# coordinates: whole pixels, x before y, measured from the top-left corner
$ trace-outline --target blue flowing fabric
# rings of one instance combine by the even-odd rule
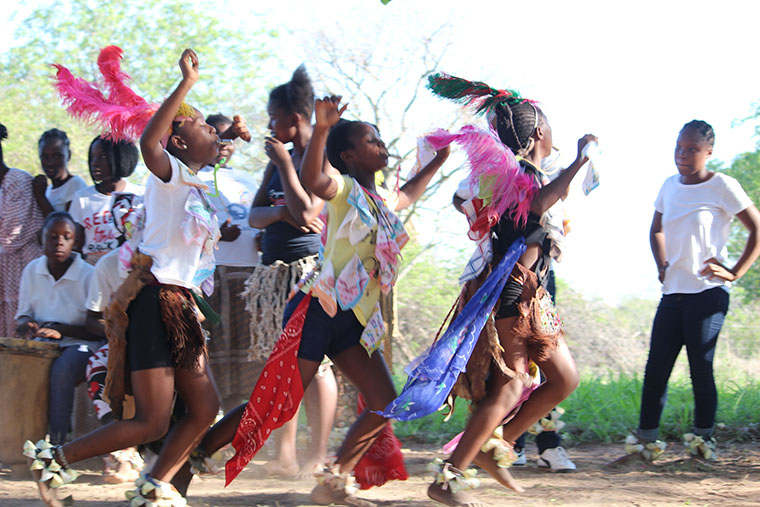
[[[423,354],[414,360],[407,368],[410,372],[405,386],[400,395],[381,412],[375,412],[384,417],[405,421],[424,417],[438,410],[444,403],[459,375],[465,368],[480,334],[515,264],[525,250],[524,238],[519,238],[510,245],[505,255],[475,294],[451,323],[445,333]]]

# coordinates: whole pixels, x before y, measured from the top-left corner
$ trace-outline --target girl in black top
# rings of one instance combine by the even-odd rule
[[[312,135],[311,117],[314,109],[314,94],[310,79],[304,67],[299,66],[289,82],[276,87],[271,91],[268,106],[270,136],[265,138],[265,150],[270,159],[249,213],[249,226],[263,230],[261,264],[254,267],[242,296],[247,300],[247,309],[251,314],[250,324],[251,344],[248,355],[263,362],[268,358],[281,332],[284,309],[290,291],[303,274],[314,268],[320,246],[320,234],[325,224],[319,218],[324,202],[300,185],[299,175],[302,157]],[[312,433],[308,452],[301,470],[302,474],[311,474],[314,468],[325,461],[329,436],[333,424],[337,402],[337,385],[329,362],[324,362],[303,396]],[[270,475],[293,476],[300,472],[296,456],[296,436],[299,417],[294,417],[277,432],[277,458],[264,469]],[[209,431],[199,448],[209,456],[232,441],[245,408],[244,402],[231,411]],[[294,144],[290,152],[284,146],[288,143]],[[186,485],[177,485],[181,492]]]
[[[492,361],[484,397],[478,401],[459,444],[443,465],[444,469],[466,479],[467,474],[462,472],[473,462],[482,467],[504,485],[520,490],[514,483],[502,460],[497,466],[495,451],[482,452],[483,443],[492,438],[498,439],[501,450],[514,455],[512,448],[516,439],[532,425],[568,396],[578,385],[578,373],[567,345],[558,333],[545,342],[529,329],[520,329],[532,319],[523,317],[524,309],[542,292],[538,289],[548,271],[551,243],[540,221],[544,213],[566,193],[570,182],[587,160],[581,153],[584,146],[597,138],[590,134],[578,140],[578,155],[575,161],[548,185],[541,186],[539,171],[542,159],[552,152],[552,130],[543,112],[532,102],[516,98],[510,93],[492,89],[482,83],[467,83],[471,91],[455,96],[433,90],[441,95],[465,102],[479,101],[483,110],[489,110],[491,126],[503,144],[513,152],[525,173],[534,176],[538,188],[530,204],[530,211],[525,224],[515,220],[513,210],[507,210],[492,227],[493,267],[499,262],[511,244],[523,236],[527,247],[514,269],[495,307],[495,324],[504,365],[520,376],[508,376]],[[515,380],[526,375],[529,359],[537,363],[547,380],[531,394],[514,417],[504,426],[502,438],[494,437],[494,431],[518,402],[523,392],[524,384]],[[436,501],[453,506],[476,506],[481,504],[462,490],[452,491],[446,480],[437,480],[428,489],[429,496]],[[463,80],[445,76],[443,80]]]

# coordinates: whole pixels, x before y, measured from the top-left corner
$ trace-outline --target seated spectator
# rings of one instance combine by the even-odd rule
[[[51,444],[56,445],[64,443],[71,428],[74,388],[85,380],[85,371],[88,358],[102,343],[102,338],[89,332],[85,327],[85,305],[88,287],[93,268],[83,261],[78,253],[73,251],[76,234],[75,223],[67,212],[53,212],[46,218],[43,228],[43,256],[31,261],[23,270],[20,284],[18,309],[15,317],[17,326],[16,331],[18,336],[59,342],[62,353],[53,363],[50,374],[49,420]]]

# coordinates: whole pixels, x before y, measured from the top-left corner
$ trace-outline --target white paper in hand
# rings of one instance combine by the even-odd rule
[[[432,161],[436,155],[436,152],[430,144],[426,141],[425,136],[417,138],[417,154],[415,164],[407,177],[409,179],[415,175]]]
[[[589,195],[589,193],[599,185],[600,180],[599,167],[600,151],[597,143],[592,141],[585,145],[582,151],[582,155],[589,158],[587,173],[582,184],[582,189],[585,195]]]

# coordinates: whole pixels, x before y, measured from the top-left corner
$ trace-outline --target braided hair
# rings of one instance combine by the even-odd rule
[[[93,146],[99,141],[105,153],[111,170],[112,181],[116,182],[131,175],[134,171],[138,162],[139,158],[137,147],[134,143],[123,141],[113,141],[102,136],[97,136],[91,143],[88,150],[88,167],[92,167],[93,162],[92,155]]]
[[[345,151],[354,148],[352,137],[360,130],[363,125],[370,125],[365,122],[359,121],[353,121],[341,118],[335,125],[331,127],[326,143],[326,155],[330,164],[338,170],[341,174],[348,175],[349,173],[348,168],[342,159],[341,154]]]
[[[701,120],[692,120],[684,125],[681,130],[681,132],[687,129],[692,129],[698,133],[702,138],[710,147],[714,146],[715,139],[715,135],[714,130],[712,126],[706,122]]]
[[[533,134],[545,116],[538,106],[531,100],[523,98],[517,90],[509,89],[500,90],[492,88],[484,82],[471,81],[441,73],[429,76],[428,88],[436,95],[470,106],[474,106],[476,114],[487,114],[491,119],[493,125],[501,141],[517,155],[526,156],[533,148]]]
[[[269,101],[276,107],[288,113],[298,113],[302,115],[307,119],[310,119],[314,109],[314,92],[310,78],[304,65],[300,65],[294,72],[290,81],[274,88],[270,93]]]
[[[517,155],[524,156],[532,151],[534,143],[533,135],[540,123],[545,120],[545,115],[537,106],[529,102],[524,102],[512,105],[504,103],[495,106],[493,114],[493,123],[501,141]]]

